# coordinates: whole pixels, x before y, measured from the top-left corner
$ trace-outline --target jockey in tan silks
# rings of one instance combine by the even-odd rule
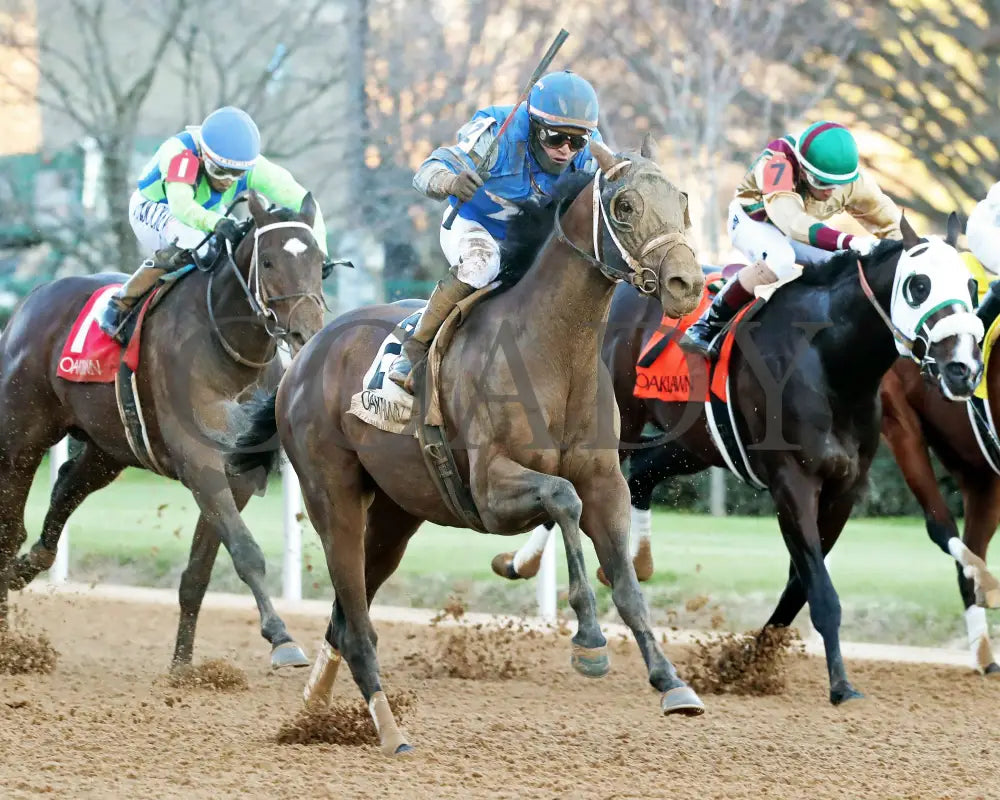
[[[850,132],[838,123],[823,121],[808,126],[798,137],[787,136],[771,141],[750,167],[730,204],[727,227],[732,244],[751,262],[720,291],[702,317],[689,328],[679,344],[684,350],[712,358],[714,341],[727,322],[754,297],[754,288],[797,277],[800,273],[796,265],[809,266],[824,263],[837,251],[847,249],[866,256],[881,238],[903,238],[900,229],[901,211],[868,174],[859,168],[858,148]],[[827,226],[824,221],[840,212],[847,212],[873,235],[855,236]]]

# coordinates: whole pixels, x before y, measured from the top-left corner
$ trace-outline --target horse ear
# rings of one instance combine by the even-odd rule
[[[644,158],[651,160],[655,162],[658,161],[658,150],[655,138],[648,131],[644,136],[641,144],[640,155]]]
[[[266,222],[267,212],[262,203],[260,196],[256,191],[251,189],[248,193],[248,209],[258,228]]]
[[[903,213],[900,222],[900,228],[903,238],[904,249],[908,250],[920,243],[921,239],[915,232]]]
[[[958,214],[953,211],[948,216],[945,242],[953,247],[956,247],[959,234],[961,229]]]
[[[299,214],[301,220],[311,227],[315,224],[315,220],[317,211],[317,206],[315,201],[311,192],[307,192],[301,203]]]
[[[597,162],[602,172],[606,173],[614,167],[617,162],[614,154],[602,142],[590,141],[590,147],[591,153]]]

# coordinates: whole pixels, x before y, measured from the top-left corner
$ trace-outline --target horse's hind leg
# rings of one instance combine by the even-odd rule
[[[220,540],[216,526],[208,521],[203,513],[197,521],[191,544],[188,563],[181,577],[178,593],[180,611],[172,665],[172,669],[183,668],[191,663],[197,623],[203,599],[210,581],[213,567],[219,550]],[[246,501],[241,502],[237,497],[237,507],[241,510]]]
[[[964,506],[964,521],[963,542],[974,555],[985,562],[988,547],[1000,520],[1000,479],[990,475],[982,478],[974,485],[963,486]],[[958,564],[958,582],[965,609],[964,614],[970,646],[975,667],[987,676],[1000,677],[1000,667],[997,663],[990,643],[985,609],[976,604],[976,588],[973,580],[966,576],[962,565]]]
[[[23,516],[25,505],[32,481],[47,447],[31,447],[21,450],[16,456],[0,453],[0,630],[6,629],[8,622],[8,595],[14,558],[27,537]]]
[[[590,677],[599,677],[608,673],[609,665],[606,641],[597,620],[595,595],[586,577],[580,530],[581,501],[573,485],[563,478],[532,471],[502,455],[492,459],[488,467],[485,502],[476,502],[481,509],[489,509],[483,517],[487,527],[497,528],[500,524],[491,525],[486,517],[491,516],[498,520],[528,516],[537,510],[544,510],[560,527],[563,534],[569,575],[569,601],[578,619],[578,630],[573,639],[572,665],[580,672]]]
[[[76,455],[61,466],[51,496],[50,505],[43,524],[41,535],[28,553],[22,555],[15,561],[10,585],[10,589],[21,589],[29,583],[42,571],[51,567],[56,555],[61,534],[69,517],[90,494],[108,485],[122,471],[123,466],[89,440]]]
[[[365,539],[366,513],[374,497],[366,485],[363,471],[355,453],[331,446],[324,456],[326,475],[319,470],[299,471],[305,502],[311,520],[321,539],[336,597],[323,648],[316,659],[303,696],[308,707],[327,704],[341,657],[345,659],[374,720],[382,752],[387,755],[399,754],[412,749],[399,729],[381,685],[376,649],[376,635],[369,616],[366,583],[366,548]],[[390,542],[381,557],[386,559],[386,565],[397,563],[403,552],[397,537],[395,542]],[[378,550],[380,543],[374,536],[369,546]],[[290,449],[293,465],[296,460]]]

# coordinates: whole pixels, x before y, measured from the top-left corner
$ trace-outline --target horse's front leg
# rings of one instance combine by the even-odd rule
[[[823,538],[819,521],[822,515],[824,528],[830,528],[825,538],[831,543],[835,541],[853,506],[854,493],[844,493],[835,504],[820,506],[821,485],[819,479],[805,474],[796,464],[784,469],[775,470],[770,489],[776,505],[779,525],[794,568],[805,591],[813,626],[823,639],[830,682],[830,700],[835,706],[851,699],[863,697],[848,681],[839,643],[839,631],[841,623],[841,605],[824,560]]]
[[[219,539],[229,552],[237,575],[250,589],[256,601],[261,621],[261,635],[272,645],[271,666],[275,668],[286,666],[307,666],[309,662],[305,654],[288,633],[285,624],[274,608],[264,583],[266,566],[264,554],[241,518],[238,505],[220,459],[215,454],[201,453],[183,461],[181,480],[192,492],[201,512],[199,526],[213,526]],[[189,587],[193,594],[203,594],[203,588],[197,588],[205,578],[191,578],[193,584]],[[192,556],[198,555],[193,543]],[[195,603],[192,596],[192,608],[201,603]]]
[[[647,604],[639,586],[634,566],[629,554],[629,494],[627,484],[616,462],[610,459],[601,460],[591,457],[591,463],[594,468],[584,481],[577,483],[583,500],[582,527],[593,542],[602,568],[612,587],[612,597],[619,614],[632,631],[647,667],[650,684],[661,693],[661,709],[666,714],[698,715],[704,713],[704,705],[695,692],[678,676],[675,668],[662,651],[653,632]]]
[[[587,677],[603,677],[609,670],[607,643],[598,623],[594,592],[587,579],[580,532],[581,501],[571,482],[562,478],[534,471],[506,457],[497,455],[491,460],[486,471],[483,489],[485,496],[476,498],[484,522],[490,530],[499,530],[509,526],[508,520],[527,519],[543,510],[560,526],[564,539],[569,577],[569,602],[578,619],[578,630],[573,639],[572,666]]]

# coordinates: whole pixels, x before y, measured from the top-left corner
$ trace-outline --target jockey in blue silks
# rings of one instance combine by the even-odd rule
[[[597,169],[590,155],[589,141],[599,141],[597,95],[588,81],[569,71],[549,73],[534,85],[525,104],[520,105],[486,165],[482,161],[513,106],[492,106],[479,110],[458,132],[456,145],[437,148],[416,172],[412,183],[417,190],[435,200],[450,198],[444,216],[448,217],[454,205],[462,203],[451,229],[441,228],[440,243],[451,268],[447,277],[439,281],[413,334],[403,342],[403,351],[393,364],[388,377],[412,393],[412,382],[408,380],[413,366],[424,358],[436,333],[457,302],[496,279],[500,266],[500,241],[506,237],[507,222],[518,210],[518,204],[536,196],[549,194],[560,176],[569,171]],[[486,172],[485,182],[477,170]]]

